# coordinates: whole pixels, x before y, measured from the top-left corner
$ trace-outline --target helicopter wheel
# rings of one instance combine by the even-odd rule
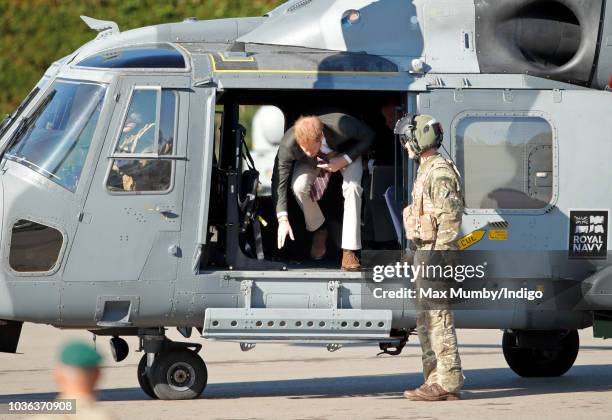
[[[147,354],[145,353],[141,359],[138,365],[137,372],[138,382],[142,390],[149,396],[154,399],[158,399],[153,390],[150,379],[146,372],[147,360]]]
[[[203,360],[196,352],[186,349],[174,349],[162,353],[157,356],[150,370],[151,385],[154,393],[159,399],[166,400],[177,400],[194,399],[200,396],[207,384],[208,375],[206,366]]]
[[[570,330],[561,338],[556,346],[551,348],[532,348],[518,347],[517,342],[516,335],[509,332],[504,332],[503,339],[503,350],[504,356],[510,368],[518,375],[522,377],[555,377],[562,376],[573,366],[579,350],[579,336],[577,330]]]

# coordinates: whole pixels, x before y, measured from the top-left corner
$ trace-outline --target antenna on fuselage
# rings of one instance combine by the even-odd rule
[[[86,23],[88,27],[100,33],[99,34],[96,39],[114,35],[119,34],[120,32],[117,22],[101,20],[82,15],[79,17]]]

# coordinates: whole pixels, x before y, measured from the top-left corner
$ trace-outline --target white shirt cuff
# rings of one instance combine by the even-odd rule
[[[345,156],[343,156],[348,163],[350,164],[352,163],[352,159],[346,154],[343,155]]]
[[[284,211],[282,212],[278,212],[277,215],[277,219],[283,216],[288,216],[288,212]]]

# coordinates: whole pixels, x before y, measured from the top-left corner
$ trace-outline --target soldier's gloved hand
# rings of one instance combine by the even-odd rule
[[[278,229],[277,242],[278,249],[284,248],[285,241],[288,234],[291,240],[295,240],[294,237],[291,226],[287,217],[283,216],[283,217],[279,218],[278,222],[279,224]]]

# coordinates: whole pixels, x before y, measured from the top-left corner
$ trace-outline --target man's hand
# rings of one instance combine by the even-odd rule
[[[338,158],[333,158],[327,163],[317,165],[318,168],[334,173],[349,165],[349,162],[343,157],[336,157]]]
[[[122,183],[124,191],[135,191],[135,183],[133,178],[125,174],[122,177]]]
[[[289,235],[290,239],[294,241],[294,236],[288,218],[284,216],[278,219],[278,225],[279,223],[278,232],[277,244],[279,250],[284,247],[286,237]]]

